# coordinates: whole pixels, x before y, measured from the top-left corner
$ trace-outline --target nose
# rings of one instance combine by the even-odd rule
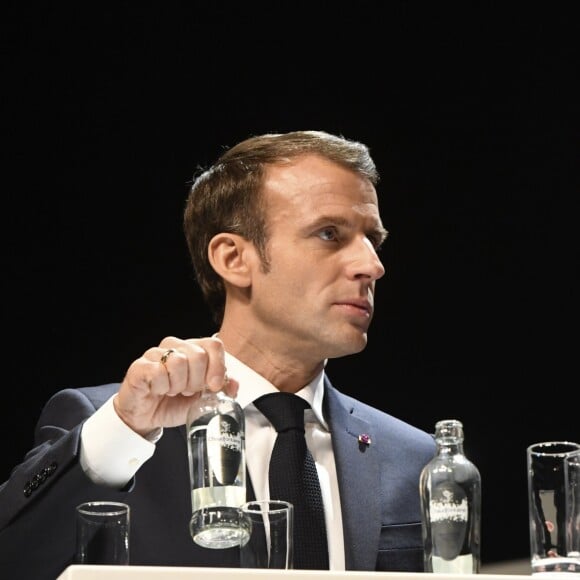
[[[384,276],[386,270],[373,245],[367,237],[359,238],[355,243],[355,249],[349,267],[349,274],[353,279],[360,278],[367,278],[372,281],[377,280]]]

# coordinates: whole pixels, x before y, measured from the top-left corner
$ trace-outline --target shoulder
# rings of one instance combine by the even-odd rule
[[[81,387],[76,389],[79,393],[88,398],[97,408],[101,406],[113,395],[118,392],[121,383],[109,383],[95,386]]]
[[[73,388],[64,388],[54,393],[48,400],[44,406],[41,416],[41,423],[51,423],[57,418],[69,417],[71,421],[78,421],[80,417],[88,417],[97,409],[103,405],[110,397],[118,391],[120,387],[120,383],[109,383],[103,385]]]
[[[428,453],[432,453],[435,447],[433,436],[424,430],[388,413],[341,392],[337,389],[326,378],[325,387],[325,398],[327,402],[327,407],[331,420],[339,413],[367,423],[372,427],[372,431],[383,440],[391,441],[396,440],[399,448],[407,446],[413,449],[421,448]]]
[[[114,394],[120,389],[120,383],[108,383],[106,384],[83,387],[74,387],[64,388],[54,393],[49,399],[47,403],[69,401],[86,399],[97,408],[101,406]]]

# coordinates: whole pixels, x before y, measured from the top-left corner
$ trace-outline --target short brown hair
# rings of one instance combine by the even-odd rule
[[[208,258],[208,247],[211,240],[218,233],[225,232],[237,234],[254,243],[266,272],[269,266],[266,248],[268,237],[265,207],[262,195],[265,166],[289,162],[294,158],[306,154],[317,154],[338,164],[368,179],[375,185],[380,179],[367,145],[322,131],[296,131],[287,133],[272,133],[251,137],[226,150],[213,165],[195,177],[186,202],[183,225],[188,246],[198,284],[217,324],[221,324],[225,305],[225,289],[222,279],[213,269]]]

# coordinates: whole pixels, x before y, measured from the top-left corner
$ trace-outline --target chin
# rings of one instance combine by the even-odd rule
[[[340,344],[334,343],[333,354],[328,356],[328,358],[337,358],[358,353],[364,350],[368,344],[368,340],[366,332],[362,334],[358,333],[356,337],[352,337],[352,339],[343,341]]]

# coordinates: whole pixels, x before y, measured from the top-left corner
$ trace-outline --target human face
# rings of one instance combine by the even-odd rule
[[[264,190],[267,220],[269,270],[256,272],[252,280],[252,323],[263,349],[275,349],[299,360],[319,361],[359,352],[366,346],[368,329],[373,315],[375,282],[384,275],[385,270],[377,254],[377,249],[387,236],[379,215],[376,191],[370,181],[319,156],[306,154],[288,164],[272,166],[267,171]]]

